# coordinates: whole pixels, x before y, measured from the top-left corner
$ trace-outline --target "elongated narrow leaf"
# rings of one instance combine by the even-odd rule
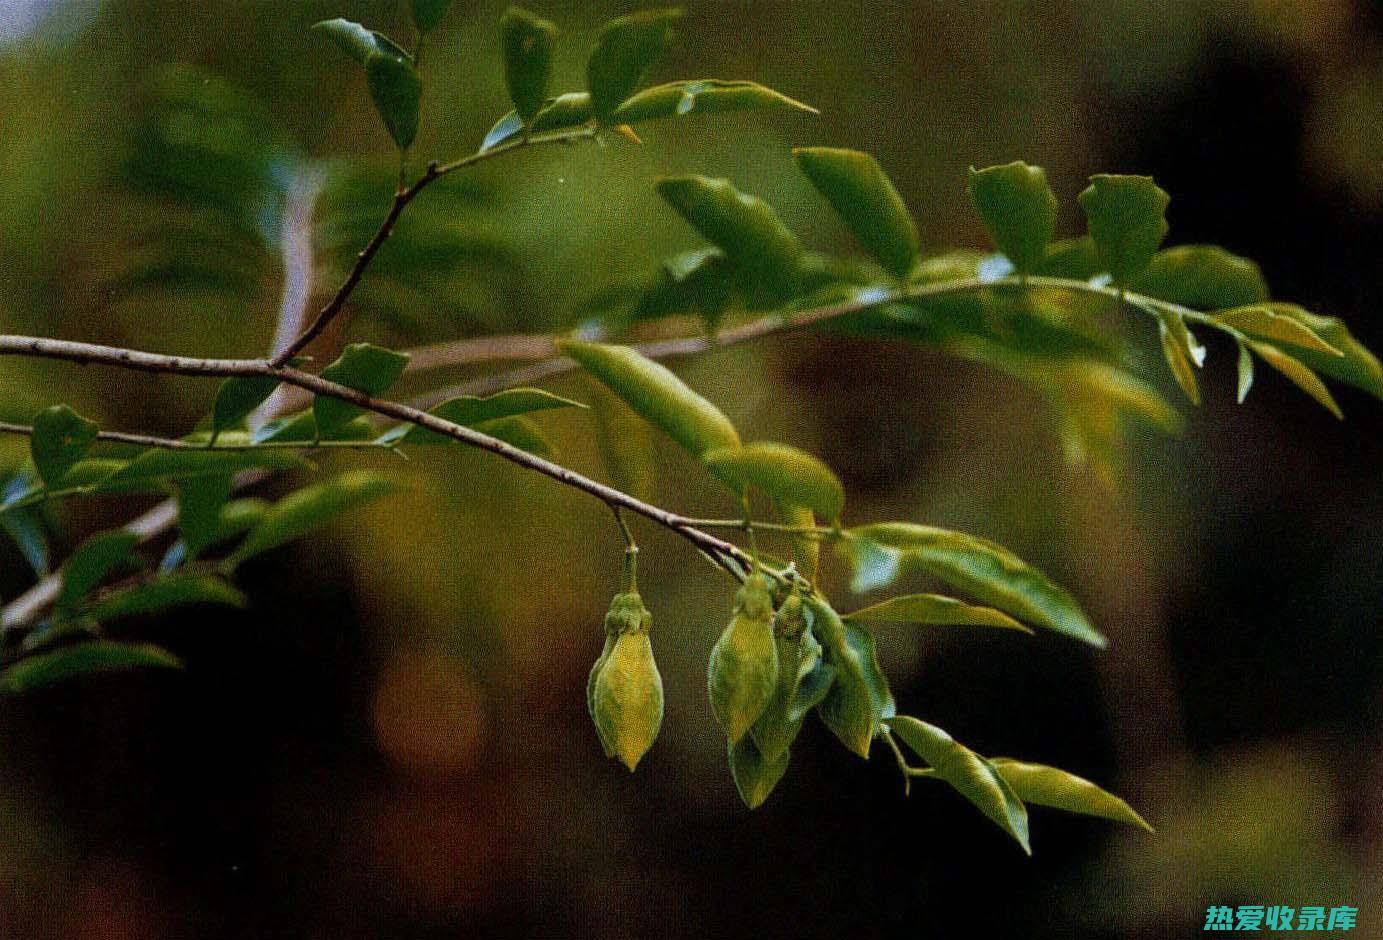
[[[1101,174],[1091,177],[1090,186],[1079,195],[1078,200],[1087,217],[1089,231],[1105,267],[1113,277],[1116,284],[1128,285],[1147,267],[1168,231],[1165,213],[1170,200],[1167,194],[1155,184],[1151,177]]]
[[[1103,272],[1103,264],[1093,239],[1087,235],[1083,237],[1058,240],[1048,245],[1041,260],[1032,273],[1040,275],[1087,281]]]
[[[984,539],[936,527],[899,522],[874,524],[847,531],[846,547],[854,567],[856,591],[890,584],[906,567],[916,567],[1022,621],[1102,647],[1108,641],[1097,631],[1069,593],[1006,549]]]
[[[844,623],[830,606],[816,598],[808,598],[805,603],[814,618],[813,629],[824,650],[824,659],[833,669],[833,680],[818,709],[823,722],[850,751],[867,760],[871,743],[883,723],[895,715],[894,701],[877,660],[872,635],[858,626]]]
[[[1100,817],[1137,826],[1152,833],[1152,827],[1124,801],[1083,778],[1052,767],[1018,761],[1007,758],[991,758],[989,763],[1004,779],[1023,802],[1060,809],[1075,813]]]
[[[728,744],[728,755],[732,776],[738,792],[747,808],[752,810],[758,808],[767,798],[785,774],[790,756],[786,748],[772,761],[764,757],[748,734]]]
[[[753,109],[787,109],[816,114],[817,109],[752,81],[702,79],[667,83],[643,90],[624,101],[610,116],[610,123],[630,125],[661,118],[699,114],[710,114]]]
[[[547,90],[551,78],[553,49],[558,30],[554,23],[518,7],[510,7],[501,20],[501,33],[507,85],[517,113],[525,123],[531,121],[547,100]]]
[[[583,404],[539,389],[519,388],[502,391],[489,397],[463,396],[451,399],[431,409],[429,413],[462,426],[473,427],[483,423],[545,410],[573,407],[586,408]],[[418,426],[405,424],[391,429],[377,439],[380,444],[437,444],[450,442],[451,438]]]
[[[752,302],[759,304],[779,302],[794,293],[799,285],[799,270],[804,252],[796,236],[784,225],[770,206],[759,198],[739,191],[728,180],[696,176],[662,178],[657,185],[658,194],[710,242],[721,249],[745,275]]]
[[[366,471],[352,471],[342,474],[333,480],[308,486],[285,497],[269,509],[227,560],[227,567],[232,568],[247,559],[297,538],[347,510],[395,491],[398,487],[384,475]]]
[[[96,640],[76,644],[23,659],[0,672],[0,694],[17,694],[48,687],[66,681],[90,675],[140,668],[181,668],[182,662],[166,650],[153,645],[123,643],[106,640]]]
[[[178,523],[188,555],[194,558],[213,542],[219,533],[221,512],[228,500],[231,490],[231,475],[221,474],[180,481],[177,486]]]
[[[554,449],[551,443],[535,423],[522,416],[518,416],[477,423],[475,429],[519,449],[544,457],[554,456]]]
[[[687,386],[669,370],[628,347],[568,340],[558,342],[558,350],[573,359],[585,370],[604,384],[644,418],[661,429],[692,454],[699,457],[713,448],[739,447],[739,436],[729,419],[715,406]]]
[[[55,604],[60,611],[68,612],[84,597],[112,573],[128,564],[138,539],[136,534],[119,529],[93,536],[76,549],[63,565],[62,584]]]
[[[1156,252],[1147,268],[1131,283],[1132,290],[1186,307],[1204,310],[1214,310],[1258,303],[1268,299],[1268,290],[1257,263],[1212,245],[1182,245]]]
[[[794,149],[793,153],[798,165],[846,223],[855,236],[889,273],[900,279],[908,276],[918,259],[919,237],[915,221],[892,182],[871,154],[841,148],[811,147]]]
[[[213,575],[200,573],[175,573],[152,581],[108,593],[81,609],[81,615],[100,622],[126,617],[160,612],[174,607],[205,604],[235,607],[244,607],[247,599],[241,592],[224,580]]]
[[[1302,322],[1294,318],[1277,313],[1268,305],[1253,305],[1217,311],[1213,314],[1214,320],[1256,339],[1298,347],[1337,358],[1343,357],[1344,353],[1331,345]]]
[[[451,4],[452,0],[412,0],[411,5],[413,20],[420,33],[429,33],[439,25]]]
[[[834,472],[818,458],[789,445],[771,442],[754,442],[741,447],[723,448],[705,452],[701,457],[713,475],[741,494],[746,487],[753,486],[773,499],[811,509],[817,515],[830,521],[838,519],[844,503],[844,490]]]
[[[212,429],[217,433],[237,427],[274,392],[280,382],[276,378],[268,377],[228,378],[219,388],[215,401],[212,418]]]
[[[944,780],[1016,840],[1027,854],[1031,855],[1027,812],[1021,799],[992,763],[956,741],[944,730],[909,716],[898,716],[890,723],[893,732]]]
[[[55,405],[39,413],[33,420],[30,452],[40,477],[50,487],[55,486],[73,465],[88,452],[97,439],[98,429],[94,423],[76,413],[66,405]]]
[[[339,358],[324,369],[321,374],[323,378],[373,396],[381,394],[396,382],[407,365],[407,355],[365,343],[349,345]],[[364,412],[359,406],[337,399],[319,396],[314,401],[313,409],[318,432],[323,439],[331,439],[349,422]]]
[[[1252,357],[1247,347],[1242,343],[1238,343],[1237,380],[1237,403],[1242,404],[1250,391],[1254,378],[1254,367]]]
[[[1343,419],[1343,413],[1328,389],[1318,375],[1310,368],[1298,359],[1267,343],[1248,342],[1252,351],[1327,409],[1338,419]]]
[[[1046,249],[1055,231],[1057,203],[1042,168],[1018,160],[1008,164],[970,171],[968,187],[979,214],[996,246],[1010,261],[1020,274],[1032,273],[1043,261]]]
[[[1291,354],[1316,372],[1356,386],[1379,398],[1383,398],[1383,368],[1375,355],[1355,338],[1344,323],[1337,318],[1314,314],[1294,304],[1271,302],[1266,304],[1274,313],[1297,320],[1344,355],[1340,356],[1327,355],[1308,349],[1293,349]]]
[[[1033,633],[1028,627],[999,610],[988,607],[971,605],[957,599],[938,594],[915,594],[901,596],[843,615],[846,622],[915,623],[929,625],[986,626]]]
[[[313,30],[327,37],[365,69],[368,88],[377,110],[398,147],[405,149],[410,146],[416,134],[421,96],[421,83],[411,57],[388,37],[348,20],[338,18],[315,23]]]
[[[652,64],[663,55],[672,39],[672,24],[683,15],[677,8],[641,11],[611,20],[602,29],[587,64],[587,83],[596,115],[604,122],[609,123],[614,111],[635,92]]]
[[[594,120],[594,111],[590,96],[586,91],[563,94],[547,101],[533,118],[529,128],[534,134],[578,128]],[[517,111],[512,111],[499,119],[486,135],[479,150],[483,152],[516,139],[524,129],[524,121]]]
[[[651,426],[621,399],[611,393],[602,385],[594,382],[595,396],[593,404],[598,444],[613,484],[622,491],[645,501],[653,500],[655,493],[657,475],[653,433]]]
[[[105,478],[101,483],[107,488],[147,484],[152,481],[228,475],[251,469],[290,470],[311,466],[301,457],[284,449],[217,450],[171,449],[154,448],[146,451]]]
[[[0,528],[9,536],[34,572],[41,578],[49,573],[49,554],[48,543],[41,515],[33,509],[21,508],[0,513]]]
[[[1204,350],[1193,338],[1186,326],[1183,317],[1176,312],[1156,311],[1159,327],[1159,334],[1164,357],[1174,377],[1191,402],[1196,405],[1200,404],[1200,395],[1195,370],[1204,354]]]

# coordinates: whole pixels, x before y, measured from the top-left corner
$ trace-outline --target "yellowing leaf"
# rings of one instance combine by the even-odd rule
[[[833,471],[816,457],[789,445],[770,442],[754,442],[740,447],[722,448],[704,453],[701,457],[713,474],[741,494],[747,486],[753,486],[775,500],[808,508],[820,517],[832,521],[838,519],[844,503],[843,487]]]

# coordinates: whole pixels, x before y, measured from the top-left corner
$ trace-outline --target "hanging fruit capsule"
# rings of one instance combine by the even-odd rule
[[[598,660],[588,687],[588,701],[597,730],[608,756],[618,757],[632,772],[655,739],[661,726],[664,704],[662,680],[653,657],[649,635],[652,618],[636,591],[616,595],[606,619],[608,653]]]
[[[789,761],[789,752],[785,749],[773,760],[767,759],[759,750],[751,737],[746,736],[737,742],[729,742],[728,755],[732,777],[742,800],[749,809],[755,809],[763,803],[784,775]]]
[[[739,741],[763,712],[773,694],[778,677],[778,657],[773,632],[773,604],[769,581],[765,575],[756,572],[749,577],[737,593],[734,614],[731,621],[712,649],[708,665],[708,690],[713,713],[732,744]]]
[[[813,616],[804,607],[800,594],[795,589],[784,601],[775,615],[774,629],[778,663],[778,679],[769,702],[751,728],[750,733],[759,752],[767,762],[772,763],[785,752],[800,731],[807,709],[794,709],[802,682],[819,664],[822,650],[811,631],[810,620]]]

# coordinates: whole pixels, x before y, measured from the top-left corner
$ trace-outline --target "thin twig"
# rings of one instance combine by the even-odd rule
[[[371,239],[360,252],[343,282],[299,336],[271,359],[271,364],[278,368],[285,365],[308,346],[332,321],[341,311],[359,283],[376,254],[387,240],[407,205],[436,180],[456,171],[521,148],[550,144],[569,143],[594,137],[595,128],[584,127],[577,130],[541,136],[523,137],[445,164],[432,163],[412,185],[404,186],[401,168],[400,186],[393,198],[389,211]]]

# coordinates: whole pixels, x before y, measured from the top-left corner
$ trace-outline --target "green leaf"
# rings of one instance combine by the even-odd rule
[[[738,447],[721,448],[705,452],[701,457],[713,475],[741,495],[747,486],[753,486],[771,498],[792,505],[806,507],[819,516],[833,522],[839,518],[845,497],[842,485],[832,470],[816,457],[789,445],[771,442],[755,442]]]
[[[896,597],[845,615],[843,619],[848,623],[853,622],[916,623],[930,625],[986,626],[1033,633],[1028,627],[999,610],[988,607],[970,605],[954,598],[935,594],[914,594]]]
[[[242,593],[224,580],[213,575],[200,573],[175,573],[152,581],[108,593],[81,609],[80,614],[98,622],[104,622],[124,617],[160,612],[173,607],[206,604],[236,607],[245,607],[246,599]]]
[[[65,614],[71,611],[77,603],[111,574],[128,563],[139,538],[135,533],[122,530],[115,530],[93,536],[76,549],[62,567],[62,583],[55,605],[59,611]]]
[[[1022,621],[1102,647],[1108,641],[1092,626],[1072,595],[1006,549],[985,539],[931,526],[896,522],[875,524],[848,530],[845,545],[854,566],[854,590],[878,588],[892,582],[908,566],[916,567]]]
[[[1102,262],[1092,237],[1083,237],[1059,240],[1048,245],[1040,263],[1036,265],[1032,273],[1045,276],[1087,281],[1102,272]]]
[[[510,417],[492,421],[480,422],[475,429],[519,449],[544,457],[553,456],[554,448],[536,424],[524,417]]]
[[[1183,245],[1156,252],[1147,268],[1131,283],[1131,288],[1139,293],[1195,309],[1210,310],[1254,304],[1268,299],[1268,289],[1257,264],[1216,246],[1206,245]]]
[[[31,455],[40,477],[48,487],[53,488],[74,464],[86,454],[97,440],[98,430],[94,423],[76,413],[66,405],[55,405],[39,413],[33,420],[30,447]]]
[[[348,345],[341,356],[322,371],[321,377],[372,396],[381,394],[394,384],[402,374],[408,362],[408,355],[365,343]],[[322,439],[331,439],[346,425],[365,411],[359,406],[333,398],[318,395],[314,400],[313,409],[318,431]]]
[[[1260,304],[1225,310],[1219,310],[1212,314],[1213,320],[1254,338],[1274,343],[1298,347],[1334,357],[1343,357],[1344,353],[1327,342],[1304,323],[1292,317],[1277,313],[1269,306]]]
[[[900,279],[907,277],[917,262],[919,250],[919,237],[915,221],[889,178],[872,155],[855,150],[821,147],[795,148],[793,154],[800,168],[846,223],[852,232],[889,273]]]
[[[430,414],[462,426],[473,427],[485,422],[518,416],[544,410],[572,407],[585,408],[581,403],[534,388],[517,388],[503,391],[489,397],[463,396],[451,399],[429,410]],[[415,425],[403,424],[389,430],[377,438],[379,444],[435,444],[452,442],[451,438]]]
[[[1247,347],[1241,341],[1238,345],[1237,380],[1237,403],[1243,403],[1252,385],[1254,377],[1254,369],[1252,357]]]
[[[396,145],[404,151],[412,145],[418,128],[422,85],[410,58],[378,55],[371,58],[366,65],[367,84],[376,107]]]
[[[226,560],[226,567],[230,569],[248,559],[299,537],[347,510],[395,491],[397,487],[389,478],[377,473],[366,471],[348,471],[331,480],[305,487],[283,498],[267,510],[245,539]]]
[[[1152,827],[1124,801],[1083,778],[1049,766],[1028,763],[1005,758],[993,758],[988,762],[1004,779],[1022,802],[1056,808],[1075,813],[1100,817],[1137,826],[1153,833]]]
[[[1027,812],[1019,796],[991,762],[957,742],[944,730],[909,716],[898,716],[891,724],[892,731],[934,770],[937,776],[949,784],[1016,840],[1027,854],[1031,855]]]
[[[1301,361],[1269,344],[1249,341],[1248,346],[1261,358],[1327,409],[1338,419],[1343,419],[1343,413],[1328,389],[1318,375]]]
[[[270,377],[239,377],[225,380],[219,387],[213,408],[212,429],[216,434],[237,427],[267,399],[278,386],[280,380]]]
[[[525,123],[530,122],[547,100],[547,90],[551,78],[553,49],[558,30],[555,24],[519,7],[510,7],[501,20],[501,35],[507,85],[517,113]]]
[[[732,777],[739,795],[748,809],[756,809],[764,802],[785,774],[790,758],[789,750],[785,749],[773,760],[766,760],[751,737],[747,735],[736,741],[728,743],[728,756]]]
[[[1277,314],[1295,319],[1344,355],[1340,356],[1327,355],[1308,349],[1293,349],[1292,354],[1314,371],[1358,387],[1379,398],[1383,398],[1383,368],[1373,353],[1355,339],[1345,324],[1337,318],[1314,314],[1294,304],[1272,302],[1266,305]]]
[[[141,486],[158,480],[230,475],[250,469],[289,470],[306,468],[311,465],[301,457],[284,449],[243,450],[173,449],[154,448],[146,451],[102,480],[103,488]]]
[[[739,446],[739,436],[729,419],[715,406],[687,386],[665,367],[645,357],[631,347],[564,340],[557,343],[558,351],[574,360],[585,370],[604,384],[648,421],[661,429],[692,454],[699,457],[710,449]]]
[[[420,33],[428,33],[437,27],[447,12],[452,0],[411,0],[413,20]]]
[[[399,148],[406,149],[412,144],[417,131],[421,93],[421,83],[411,57],[388,37],[348,20],[339,18],[315,23],[313,30],[331,39],[348,55],[364,67],[372,99],[391,136]]]
[[[665,52],[672,39],[671,25],[683,15],[679,8],[641,11],[609,21],[602,29],[587,64],[587,82],[596,115],[605,123],[609,123],[614,111],[636,91],[649,67]]]
[[[14,542],[34,572],[41,578],[49,573],[49,555],[47,535],[42,515],[34,508],[10,508],[37,491],[32,471],[22,468],[0,484],[0,525]]]
[[[1046,249],[1055,231],[1057,202],[1042,168],[1016,161],[1008,164],[976,170],[972,167],[969,176],[969,191],[984,224],[996,246],[1009,260],[1020,274],[1032,273],[1044,260]]]
[[[90,675],[139,668],[182,668],[182,661],[165,650],[154,645],[122,643],[106,640],[97,640],[63,647],[54,651],[25,658],[5,669],[0,675],[0,693],[16,694],[48,687],[64,681]]]
[[[1118,285],[1127,286],[1147,267],[1169,230],[1164,213],[1170,200],[1167,194],[1155,184],[1152,177],[1102,174],[1091,177],[1090,186],[1079,195],[1078,200],[1087,217],[1089,230],[1104,265]]]
[[[178,524],[190,558],[195,558],[216,539],[220,529],[221,512],[228,500],[231,490],[231,476],[222,474],[180,481],[177,486]]]
[[[774,304],[793,294],[799,285],[799,270],[804,252],[796,236],[784,225],[770,206],[757,197],[740,192],[728,180],[696,176],[666,177],[657,183],[658,194],[710,242],[720,248],[744,274],[751,301],[757,304]]]
[[[594,112],[589,93],[575,92],[561,95],[548,101],[532,120],[529,131],[536,133],[564,130],[582,126],[593,120]],[[517,111],[512,111],[499,119],[486,135],[480,148],[482,153],[513,139],[523,131],[525,123]]]
[[[753,81],[703,79],[671,82],[643,90],[624,101],[610,116],[609,123],[630,125],[662,118],[695,114],[711,114],[762,108],[776,108],[796,110],[814,114],[820,113],[814,108]]]
[[[825,659],[834,669],[834,680],[819,707],[820,716],[826,725],[849,750],[867,760],[872,739],[879,731],[882,723],[893,716],[895,709],[893,699],[877,661],[872,635],[857,626],[845,624],[828,604],[814,597],[804,602],[814,618],[813,628],[825,651]]]
[[[398,45],[379,32],[370,30],[358,23],[342,18],[329,19],[313,24],[312,31],[332,40],[340,49],[359,64],[365,66],[374,55],[391,55],[402,56],[406,54]]]
[[[1156,308],[1149,308],[1158,320],[1161,345],[1164,357],[1176,381],[1194,405],[1199,405],[1201,400],[1195,370],[1204,358],[1204,349],[1190,333],[1181,314]]]

